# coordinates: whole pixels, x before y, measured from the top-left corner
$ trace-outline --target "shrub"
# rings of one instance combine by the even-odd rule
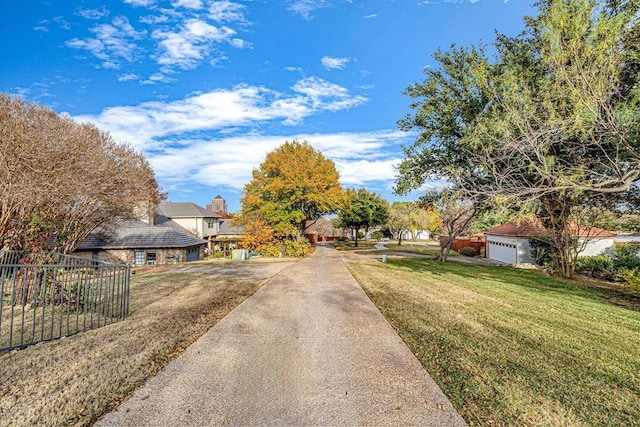
[[[377,231],[373,233],[372,234],[372,239],[379,240],[381,240],[383,237],[384,236],[382,232],[381,231]]]
[[[477,255],[476,249],[472,247],[465,247],[458,250],[459,254],[466,256],[473,257]]]
[[[535,264],[541,266],[550,265],[552,261],[551,250],[551,246],[547,239],[543,237],[539,237],[537,238],[529,239],[529,244],[530,244],[532,260],[533,260]]]
[[[599,256],[591,256],[581,257],[577,259],[576,264],[576,271],[586,272],[601,271],[605,270],[612,271],[614,267],[614,263],[613,259],[606,256],[601,255]]]
[[[284,243],[284,254],[289,257],[303,257],[308,254],[308,250],[310,245],[307,239],[303,238],[299,242],[291,240],[286,240]]]
[[[310,245],[308,240],[303,238],[299,242],[292,240],[274,241],[261,246],[258,252],[261,256],[270,257],[277,257],[281,256],[294,257],[303,257],[307,255]]]
[[[267,257],[278,257],[282,255],[282,249],[278,241],[262,245],[257,252],[262,256]]]
[[[614,250],[613,261],[614,267],[618,269],[622,268],[631,269],[640,269],[640,256],[637,254],[640,248],[636,245],[626,243],[624,244],[616,244]]]
[[[640,293],[640,273],[637,269],[619,268],[615,275],[615,281],[635,292]]]

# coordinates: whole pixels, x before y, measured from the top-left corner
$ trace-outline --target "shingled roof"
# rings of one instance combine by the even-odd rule
[[[484,231],[485,234],[500,235],[518,237],[542,236],[548,233],[546,229],[537,217],[528,217],[520,220],[501,225]],[[592,227],[580,224],[571,221],[568,225],[569,230],[574,236],[591,238],[598,237],[602,238],[609,237],[616,237],[617,233],[596,227]]]
[[[120,249],[168,248],[183,248],[196,246],[206,244],[207,241],[193,236],[188,233],[179,231],[172,227],[165,225],[157,225],[153,226],[138,220],[119,220],[95,230],[77,247],[77,250]]]
[[[231,219],[220,220],[220,224],[219,228],[218,235],[241,235],[244,231],[243,227],[234,226]]]
[[[178,203],[168,202],[163,202],[158,205],[157,210],[158,214],[170,218],[186,218],[200,217],[207,218],[220,218],[220,215],[219,215],[190,202],[182,202]]]

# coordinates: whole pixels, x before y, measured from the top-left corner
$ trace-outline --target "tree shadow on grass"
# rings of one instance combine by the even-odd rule
[[[551,277],[538,270],[519,269],[505,266],[485,266],[455,262],[441,262],[425,259],[395,259],[389,261],[389,265],[418,274],[430,274],[436,276],[456,276],[466,279],[481,279],[519,286],[540,292],[557,293],[604,302],[635,311],[640,311],[640,296],[629,293],[613,284],[603,282],[580,280],[570,280]]]

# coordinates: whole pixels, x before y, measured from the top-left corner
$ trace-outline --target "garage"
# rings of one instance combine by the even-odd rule
[[[196,261],[200,260],[200,248],[198,247],[191,247],[193,248],[188,248],[186,254],[186,261],[189,262]]]
[[[502,242],[491,241],[487,241],[487,245],[489,250],[489,257],[492,259],[509,264],[517,264],[517,249],[515,244],[506,243]]]

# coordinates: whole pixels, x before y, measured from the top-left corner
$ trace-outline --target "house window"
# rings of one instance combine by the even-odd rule
[[[134,264],[137,265],[144,265],[145,263],[145,253],[142,251],[135,251],[134,254]]]
[[[216,220],[212,218],[206,218],[207,225],[209,229],[214,228],[216,223]]]
[[[155,265],[156,263],[156,253],[154,252],[147,252],[146,257],[146,264],[149,265]]]

